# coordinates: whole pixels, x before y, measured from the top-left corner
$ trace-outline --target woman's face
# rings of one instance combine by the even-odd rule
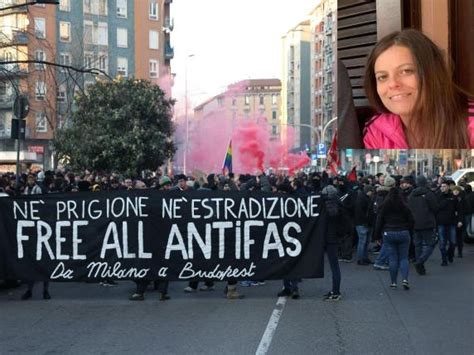
[[[410,50],[406,47],[394,45],[386,50],[376,59],[374,68],[378,94],[383,104],[389,111],[402,117],[405,123],[411,118],[412,111],[419,96],[419,81],[417,73],[417,68]]]

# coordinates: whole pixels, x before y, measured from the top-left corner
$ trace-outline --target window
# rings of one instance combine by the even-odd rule
[[[97,38],[98,36],[98,43],[96,44],[107,46],[108,44],[108,24],[104,22],[99,22],[98,27],[98,33]]]
[[[37,81],[36,84],[35,90],[35,94],[36,100],[41,101],[42,101],[45,99],[46,91],[46,86],[44,81]]]
[[[277,112],[276,111],[272,111],[272,120],[276,120],[277,118]]]
[[[93,53],[91,52],[85,52],[84,55],[84,67],[85,69],[89,69],[93,68]]]
[[[217,99],[217,103],[219,107],[222,107],[224,104],[224,98],[223,96],[219,96]]]
[[[245,105],[249,105],[250,103],[250,97],[247,95],[246,94],[244,99]]]
[[[45,18],[39,18],[35,17],[34,20],[35,30],[35,34],[37,38],[45,38],[46,36]]]
[[[155,78],[158,77],[158,61],[154,60],[150,60],[149,63],[149,75],[151,78]]]
[[[277,96],[276,94],[272,94],[272,105],[276,105],[277,103]]]
[[[57,95],[57,101],[60,102],[65,102],[67,98],[66,88],[65,84],[61,84],[58,88]]]
[[[127,0],[117,0],[117,17],[122,18],[127,18]]]
[[[128,30],[125,28],[117,28],[117,47],[126,48],[128,47]]]
[[[277,133],[277,127],[276,125],[272,125],[272,135],[275,135],[273,136],[277,135],[278,131]]]
[[[10,100],[12,93],[12,89],[11,85],[7,82],[0,82],[0,102],[5,102]]]
[[[59,9],[62,11],[67,11],[69,12],[71,10],[70,5],[70,0],[60,0]]]
[[[89,21],[84,21],[84,34],[83,32],[84,43],[89,44],[94,44],[94,27],[93,22]]]
[[[43,112],[39,112],[37,113],[36,114],[36,132],[40,133],[44,133],[47,132],[47,123],[46,116]]]
[[[259,98],[259,103],[260,105],[264,105],[264,95],[260,95]]]
[[[68,53],[60,53],[59,58],[59,63],[62,65],[71,66],[71,55]],[[61,68],[62,73],[63,72],[67,70],[65,68]]]
[[[107,0],[98,0],[99,4],[99,10],[98,8],[99,15],[107,16]]]
[[[105,22],[100,22],[97,24],[95,24],[91,21],[84,21],[84,42],[87,44],[95,44],[107,46],[108,44],[108,24]]]
[[[107,53],[99,53],[98,59],[99,69],[105,72],[106,73],[108,73],[108,57]]]
[[[90,13],[88,14],[92,13],[92,0],[83,0],[83,12],[86,13]]]
[[[46,61],[46,55],[44,51],[42,50],[36,50],[35,53],[35,60],[38,61]],[[45,64],[41,63],[35,63],[35,69],[40,70],[45,70]]]
[[[117,75],[124,76],[122,77],[127,77],[128,75],[128,62],[127,58],[119,57],[117,59]]]
[[[149,33],[149,48],[152,49],[159,49],[159,35],[157,31],[150,30]]]
[[[236,106],[237,100],[234,96],[232,99],[232,106]]]
[[[71,24],[68,22],[60,21],[60,40],[64,42],[70,42],[71,40]]]
[[[148,0],[150,1],[149,4],[150,4],[149,9],[149,18],[154,20],[158,20],[158,5],[157,0]]]

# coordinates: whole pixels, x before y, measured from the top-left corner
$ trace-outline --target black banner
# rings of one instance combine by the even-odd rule
[[[69,281],[111,279],[185,280],[202,279],[226,280],[231,279],[263,280],[289,278],[312,278],[323,277],[323,243],[324,225],[321,221],[319,196],[302,197],[257,193],[196,191],[188,193],[177,191],[133,190],[127,191],[27,196],[15,199],[0,198],[0,279],[7,279]]]

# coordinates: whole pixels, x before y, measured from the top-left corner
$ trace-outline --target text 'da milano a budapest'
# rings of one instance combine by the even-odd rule
[[[304,196],[276,195],[261,193],[223,192],[210,192],[198,191],[187,193],[176,191],[137,190],[128,191],[27,196],[15,199],[0,198],[0,279],[45,280],[68,281],[112,279],[119,280],[142,279],[152,280],[241,279],[255,279],[310,278],[323,277],[323,243],[324,229],[320,212],[320,197],[315,195]]]

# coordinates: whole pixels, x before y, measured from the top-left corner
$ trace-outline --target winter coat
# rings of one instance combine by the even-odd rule
[[[400,116],[390,113],[382,113],[373,117],[366,123],[363,134],[363,140],[365,149],[409,149]],[[470,140],[470,147],[474,149],[474,115],[469,117],[468,129]]]
[[[345,209],[337,196],[331,196],[333,197],[323,198],[323,207],[322,212],[326,219],[327,227],[327,231],[325,235],[325,243],[337,243],[341,242],[345,235],[350,234],[350,223]]]
[[[374,235],[377,241],[378,240],[382,239],[382,231],[401,231],[405,230],[410,231],[413,229],[414,224],[414,220],[412,214],[410,210],[407,206],[403,204],[403,208],[394,208],[390,203],[389,205],[385,200],[378,212],[375,227]]]
[[[408,198],[407,203],[412,213],[415,222],[414,229],[417,230],[432,229],[436,227],[436,213],[438,209],[438,201],[436,195],[432,191],[425,187],[419,187],[414,189]]]
[[[462,220],[460,212],[460,207],[458,201],[452,193],[449,191],[446,193],[438,193],[438,200],[439,208],[436,216],[436,220],[438,225],[455,225]]]
[[[368,226],[372,224],[372,200],[363,190],[359,190],[355,202],[355,206],[354,223],[356,226],[360,225],[364,226]]]

